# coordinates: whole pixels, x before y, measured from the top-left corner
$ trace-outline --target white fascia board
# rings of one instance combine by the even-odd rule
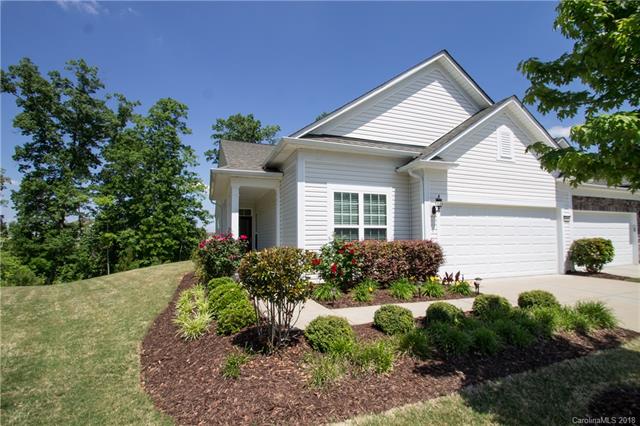
[[[212,169],[211,172],[213,176],[221,174],[236,176],[254,177],[257,178],[279,179],[283,176],[283,172],[273,172],[257,170],[230,169],[223,168],[219,169]]]
[[[410,172],[417,169],[425,169],[446,170],[454,168],[458,166],[458,163],[445,161],[435,160],[422,160],[418,159],[396,169],[397,172]]]
[[[410,69],[385,83],[379,87],[364,95],[345,105],[322,119],[307,126],[290,135],[290,137],[300,137],[333,120],[352,110],[372,98],[398,84],[432,64],[444,58],[460,75],[469,85],[488,105],[494,104],[482,91],[453,60],[448,55],[444,50],[432,58]]]

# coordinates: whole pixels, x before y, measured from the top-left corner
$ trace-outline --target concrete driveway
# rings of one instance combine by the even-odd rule
[[[545,290],[553,293],[562,304],[573,304],[580,300],[599,300],[604,302],[613,309],[622,326],[640,332],[640,283],[570,275],[547,275],[543,276],[491,279],[484,280],[480,291],[486,293],[499,294],[507,298],[515,305],[517,301],[518,294],[524,291],[535,289]]]
[[[635,264],[633,265],[626,265],[605,267],[602,272],[607,273],[614,275],[636,278],[640,278],[640,264]]]

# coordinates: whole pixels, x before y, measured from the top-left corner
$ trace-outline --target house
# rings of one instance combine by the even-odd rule
[[[219,166],[211,171],[210,199],[214,202],[217,231],[249,235],[253,249],[282,245],[317,250],[335,235],[345,239],[431,239],[440,242],[447,259],[442,271],[461,271],[468,276],[490,277],[565,273],[567,252],[574,239],[599,235],[613,240],[616,252],[613,265],[638,263],[638,219],[640,196],[622,188],[612,188],[593,183],[572,189],[556,176],[542,170],[536,157],[525,148],[538,140],[553,146],[567,142],[553,139],[514,95],[495,103],[446,51],[442,51],[271,146],[222,140]]]

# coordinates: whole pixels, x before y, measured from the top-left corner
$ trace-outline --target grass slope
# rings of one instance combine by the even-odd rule
[[[1,344],[1,415],[3,424],[171,424],[170,419],[157,411],[139,384],[139,352],[140,343],[150,323],[167,304],[181,277],[193,269],[192,262],[180,262],[130,271],[68,284],[42,287],[12,287],[0,289],[2,335]]]
[[[591,398],[607,386],[625,383],[640,386],[640,339],[636,339],[619,348],[600,352],[581,358],[565,361],[534,371],[518,374],[466,389],[453,395],[394,409],[382,414],[359,417],[346,423],[353,425],[459,425],[463,424],[484,425],[511,425],[572,424],[573,417],[584,418],[588,411],[587,407]]]

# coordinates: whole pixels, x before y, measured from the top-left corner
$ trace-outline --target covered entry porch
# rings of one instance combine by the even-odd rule
[[[283,175],[279,172],[230,170],[221,168],[212,170],[212,185],[210,191],[210,198],[215,204],[215,226],[216,232],[226,233],[231,232],[236,238],[242,235],[246,235],[250,243],[250,247],[257,250],[280,245],[280,180]]]

